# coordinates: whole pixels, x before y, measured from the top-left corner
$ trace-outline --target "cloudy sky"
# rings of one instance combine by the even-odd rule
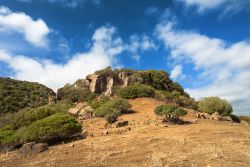
[[[188,93],[197,99],[207,96],[219,96],[232,102],[235,113],[241,115],[250,115],[250,9],[250,0],[144,0],[131,1],[127,0],[1,0],[0,5],[0,76],[24,80],[40,82],[55,90],[80,78],[84,78],[88,74],[108,66],[118,68],[122,67],[136,69],[156,69],[168,71],[172,79],[182,84]]]

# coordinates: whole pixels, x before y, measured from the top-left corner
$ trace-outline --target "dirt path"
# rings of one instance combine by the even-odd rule
[[[157,119],[153,112],[154,107],[162,103],[151,99],[143,98],[130,101],[137,113],[123,115],[120,119],[129,121],[129,126],[122,128],[105,128],[105,120],[97,118],[88,120],[83,123],[89,133],[93,133],[93,137],[89,137],[85,139],[74,142],[74,147],[71,146],[72,143],[64,144],[50,147],[48,151],[35,155],[24,157],[17,151],[0,155],[0,166],[21,166],[25,167],[34,166],[76,166],[93,167],[97,166],[124,167],[151,167],[170,166],[174,167],[179,166],[196,167],[215,167],[219,166],[226,167],[250,167],[250,127],[242,124],[233,124],[229,122],[224,122],[199,120],[197,124],[181,125],[172,125],[165,128]],[[107,130],[111,133],[107,135],[101,135],[102,130]],[[186,118],[193,119],[191,111]]]

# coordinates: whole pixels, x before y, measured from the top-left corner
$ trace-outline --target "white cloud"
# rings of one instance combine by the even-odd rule
[[[153,40],[149,37],[145,35],[141,36],[136,35],[132,35],[131,37],[130,35],[130,43],[126,46],[126,50],[127,50],[132,53],[132,58],[138,62],[140,61],[140,53],[143,52],[151,50],[156,50],[157,48],[157,46]]]
[[[248,11],[250,6],[250,1],[248,0],[177,0],[183,2],[187,7],[194,6],[196,6],[198,10],[198,12],[202,13],[203,12],[207,10],[212,9],[223,7],[223,11],[227,13],[230,12],[230,14],[235,13],[236,13],[243,10]]]
[[[175,65],[177,66],[173,66],[175,67],[171,70],[170,77],[171,78],[175,80],[176,80],[182,76],[183,74],[182,69],[184,68],[180,65]]]
[[[249,100],[250,96],[250,43],[245,41],[229,44],[225,41],[217,38],[212,38],[195,32],[178,30],[172,22],[163,22],[157,26],[156,31],[158,38],[162,40],[167,48],[169,48],[171,52],[171,57],[180,63],[186,61],[191,62],[195,65],[195,70],[201,70],[203,71],[196,80],[209,80],[213,83],[206,84],[206,86],[198,88],[188,89],[186,90],[197,99],[206,96],[219,96],[228,100],[233,104],[235,111],[239,114],[250,114],[250,104]]]
[[[0,7],[0,32],[15,32],[20,33],[24,36],[25,40],[34,45],[40,47],[46,47],[47,45],[47,35],[49,34],[50,30],[46,24],[42,19],[34,20],[29,16],[24,13],[20,12],[13,12],[9,9],[5,7]]]
[[[123,51],[123,43],[121,39],[116,36],[116,29],[113,27],[102,27],[96,30],[92,38],[93,43],[92,47],[88,52],[84,53],[78,53],[73,56],[69,61],[64,64],[57,64],[49,60],[39,60],[25,56],[21,55],[12,55],[4,51],[0,51],[0,61],[7,63],[10,67],[10,68],[14,70],[15,74],[13,77],[17,79],[38,82],[47,85],[55,90],[58,88],[63,86],[67,83],[71,83],[80,78],[84,78],[88,74],[111,65],[114,65],[115,60],[115,56]]]

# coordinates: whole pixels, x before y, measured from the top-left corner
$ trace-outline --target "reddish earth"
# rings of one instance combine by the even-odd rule
[[[124,115],[119,118],[121,120],[128,120],[130,125],[120,128],[108,127],[104,119],[100,118],[96,118],[85,120],[83,124],[89,135],[86,139],[50,147],[49,150],[39,154],[26,156],[21,155],[18,151],[15,151],[0,155],[0,166],[21,166],[25,167],[34,166],[66,166],[76,166],[93,167],[97,166],[126,167],[158,167],[165,166],[174,167],[179,166],[184,167],[215,167],[219,166],[226,167],[250,167],[250,126],[236,123],[197,119],[195,116],[195,111],[189,110],[188,114],[182,118],[189,121],[193,124],[183,125],[170,125],[166,128],[155,115],[153,111],[156,106],[161,104],[161,102],[147,98],[141,98],[129,101],[133,106],[135,113]],[[108,135],[102,135],[102,131],[108,131]]]

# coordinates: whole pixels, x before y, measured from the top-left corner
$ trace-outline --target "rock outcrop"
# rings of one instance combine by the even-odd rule
[[[29,143],[23,144],[23,146],[21,147],[19,151],[23,154],[25,155],[28,154],[36,154],[47,150],[48,148],[48,144],[44,143],[38,143],[33,142]]]
[[[114,93],[112,92],[114,87],[125,87],[130,85],[134,83],[138,83],[143,84],[150,85],[155,88],[160,90],[171,91],[175,90],[179,92],[181,93],[179,94],[184,94],[184,90],[183,89],[179,84],[174,82],[170,79],[168,74],[164,71],[149,70],[141,71],[132,70],[124,69],[118,69],[112,70],[109,66],[108,68],[98,71],[97,71],[93,74],[89,74],[85,79],[81,79],[75,82],[73,86],[76,87],[83,88],[87,88],[93,93],[101,94],[106,95],[111,95]]]

